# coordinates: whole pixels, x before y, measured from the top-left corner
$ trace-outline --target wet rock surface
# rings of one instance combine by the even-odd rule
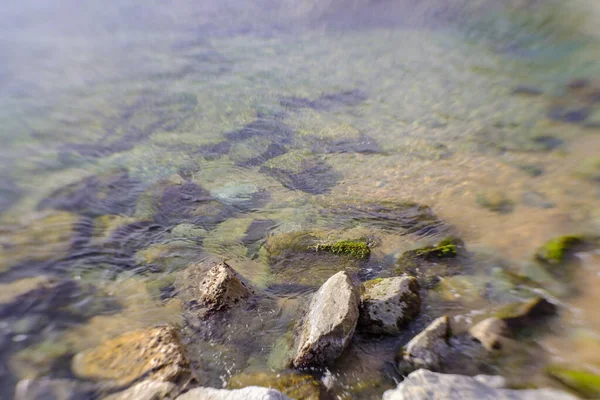
[[[78,377],[100,381],[111,381],[121,385],[130,384],[141,378],[147,378],[158,381],[175,382],[182,380],[189,376],[189,363],[183,347],[179,340],[179,335],[173,327],[166,326],[133,331],[109,340],[97,347],[77,354],[73,359],[72,364],[73,371]]]
[[[422,369],[412,373],[395,389],[384,392],[383,400],[472,400],[491,399],[514,400],[533,400],[537,399],[560,400],[575,400],[575,397],[567,393],[552,389],[539,389],[517,390],[504,389],[505,384],[503,378],[496,376],[488,376],[482,375],[471,377],[461,375],[441,374]]]
[[[233,376],[228,383],[228,387],[232,389],[237,389],[252,386],[268,387],[277,390],[292,399],[303,400],[319,400],[321,391],[319,382],[314,379],[311,375],[305,375],[290,373],[277,373],[260,372],[256,373],[245,373]]]
[[[234,390],[207,388],[202,387],[193,389],[177,397],[176,400],[239,400],[243,399],[248,400],[290,400],[289,398],[278,391],[274,389],[253,386]]]
[[[435,320],[424,330],[416,336],[407,344],[403,353],[403,361],[408,363],[418,368],[426,368],[434,370],[439,370],[443,359],[449,354],[450,350],[448,340],[451,334],[451,330],[448,317],[444,316]]]
[[[162,400],[172,393],[176,387],[176,385],[170,382],[155,381],[147,380],[136,384],[126,390],[104,397],[103,400]]]
[[[348,275],[344,272],[339,272],[333,276],[315,293],[310,304],[308,313],[302,326],[295,357],[292,364],[298,368],[323,365],[331,363],[337,359],[350,342],[355,331],[359,315],[359,293]]]
[[[359,325],[360,329],[370,333],[379,334],[398,335],[405,326],[419,313],[421,302],[419,294],[419,286],[417,280],[412,277],[395,277],[374,280],[365,282],[362,289]]]
[[[234,307],[244,300],[252,295],[253,291],[240,275],[227,264],[223,262],[212,267],[208,272],[206,277],[200,284],[198,303],[205,310],[206,314]]]
[[[469,329],[469,333],[476,339],[489,351],[501,350],[503,346],[503,343],[510,334],[508,326],[504,321],[498,318],[488,318],[478,323]]]

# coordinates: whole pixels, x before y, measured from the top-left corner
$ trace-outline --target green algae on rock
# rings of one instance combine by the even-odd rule
[[[600,375],[595,374],[581,370],[569,368],[557,365],[552,365],[546,368],[546,374],[560,382],[585,398],[592,399],[600,398]]]
[[[334,243],[318,244],[315,247],[316,252],[323,251],[350,256],[359,259],[365,259],[369,257],[370,253],[370,249],[367,243],[364,241],[342,240]]]
[[[536,297],[524,302],[513,303],[502,307],[495,312],[494,316],[502,320],[506,323],[509,330],[514,334],[518,334],[525,330],[529,330],[537,327],[539,323],[557,314],[557,306],[541,297]]]
[[[545,244],[537,251],[535,256],[537,260],[551,264],[557,264],[565,261],[568,256],[575,249],[585,243],[585,237],[581,235],[566,235],[552,239]]]
[[[292,399],[305,400],[320,400],[320,386],[318,381],[310,375],[292,373],[256,372],[244,373],[232,376],[228,382],[228,388],[234,389],[238,389],[250,386],[256,386],[272,388],[277,390]]]

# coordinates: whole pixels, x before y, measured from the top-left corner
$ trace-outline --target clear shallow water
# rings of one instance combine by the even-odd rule
[[[372,223],[339,216],[344,206],[413,202],[430,206],[448,231],[462,238],[471,255],[450,274],[462,277],[445,280],[451,290],[429,293],[421,316],[401,338],[379,339],[359,336],[333,371],[333,395],[376,398],[399,377],[393,366],[393,353],[429,321],[442,313],[457,315],[457,324],[497,305],[527,296],[518,291],[496,289],[504,284],[497,271],[527,272],[535,249],[555,235],[584,232],[599,234],[599,177],[598,50],[593,3],[577,2],[555,7],[532,3],[500,5],[422,2],[335,4],[290,3],[283,7],[257,3],[197,6],[177,2],[149,7],[40,4],[33,2],[7,8],[1,19],[7,22],[0,48],[7,61],[0,68],[0,135],[5,144],[0,151],[1,270],[3,312],[2,333],[2,396],[10,396],[15,380],[43,375],[68,376],[71,355],[125,331],[166,322],[186,325],[185,304],[178,292],[177,278],[188,264],[221,256],[273,298],[257,305],[250,321],[235,315],[228,317],[239,324],[202,338],[188,331],[187,345],[203,383],[220,386],[239,371],[278,368],[278,349],[300,316],[308,295],[332,273],[326,262],[307,268],[301,257],[279,269],[261,258],[260,245],[268,234],[319,230],[330,236],[373,237],[377,244],[368,263],[348,266],[359,280],[394,274],[394,260],[403,252],[437,238],[411,234],[386,220]],[[597,329],[591,313],[598,266],[591,255],[574,284],[579,296],[566,295],[564,286],[548,280],[526,291],[541,290],[565,305],[551,332],[540,337],[544,353],[518,363],[519,368],[531,368],[532,382],[548,384],[539,373],[540,363],[565,360],[597,373]],[[510,361],[488,367],[524,384]],[[32,292],[43,278],[58,280],[58,289]],[[508,200],[498,213],[481,205],[494,197]],[[34,305],[19,309],[11,301],[20,294]],[[262,338],[248,338],[248,332],[265,332]],[[572,80],[589,79],[584,86]]]

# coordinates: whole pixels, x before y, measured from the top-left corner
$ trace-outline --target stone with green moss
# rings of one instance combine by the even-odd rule
[[[555,315],[558,311],[556,305],[541,297],[536,297],[523,302],[517,302],[506,305],[495,311],[494,316],[504,321],[507,325],[510,331],[514,334],[519,334],[534,329],[549,318]]]
[[[546,374],[555,379],[576,392],[583,397],[591,399],[596,399],[600,398],[600,375],[594,374],[586,371],[575,369],[571,369],[557,365],[551,365],[546,370]]]
[[[458,251],[460,244],[460,240],[453,238],[447,238],[434,245],[416,249],[404,252],[398,261],[398,265],[411,266],[417,265],[420,260],[431,261],[436,261],[454,258],[458,256]]]
[[[364,241],[342,240],[337,242],[326,244],[318,244],[315,248],[317,252],[324,251],[330,252],[335,254],[351,256],[351,257],[359,259],[365,259],[369,257],[370,253],[370,249],[367,243]]]
[[[243,373],[232,377],[228,383],[228,388],[235,389],[243,388],[249,386],[257,386],[273,388],[278,390],[290,398],[301,400],[320,400],[320,386],[318,381],[310,375],[289,372],[285,373],[263,372],[255,372],[253,373]]]
[[[535,256],[537,260],[551,264],[557,264],[562,262],[577,248],[585,243],[585,238],[581,235],[565,235],[550,240],[537,251]]]

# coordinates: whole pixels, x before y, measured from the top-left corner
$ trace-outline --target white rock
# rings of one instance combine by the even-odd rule
[[[329,278],[313,297],[309,309],[309,313],[305,319],[301,333],[298,347],[293,361],[294,367],[304,367],[316,365],[324,365],[335,361],[349,344],[355,331],[359,315],[359,294],[347,273],[342,271]]]
[[[449,351],[448,338],[450,334],[450,327],[448,317],[444,316],[435,320],[424,330],[416,336],[407,344],[404,356],[404,360],[417,367],[423,367],[433,369],[439,369],[441,361]]]
[[[148,381],[144,381],[137,384],[122,392],[115,393],[104,398],[103,400],[161,400],[167,396],[175,387],[175,384],[168,382],[154,381],[150,380]]]
[[[425,369],[421,369],[412,373],[394,389],[386,391],[383,395],[383,400],[540,400],[578,400],[573,396],[563,392],[551,389],[544,389],[512,390],[497,387],[503,384],[503,379],[492,376],[483,376],[471,377],[459,375],[434,373]]]
[[[206,388],[202,387],[193,389],[177,397],[176,400],[291,400],[277,390],[261,387],[252,386],[241,389],[233,390]]]

